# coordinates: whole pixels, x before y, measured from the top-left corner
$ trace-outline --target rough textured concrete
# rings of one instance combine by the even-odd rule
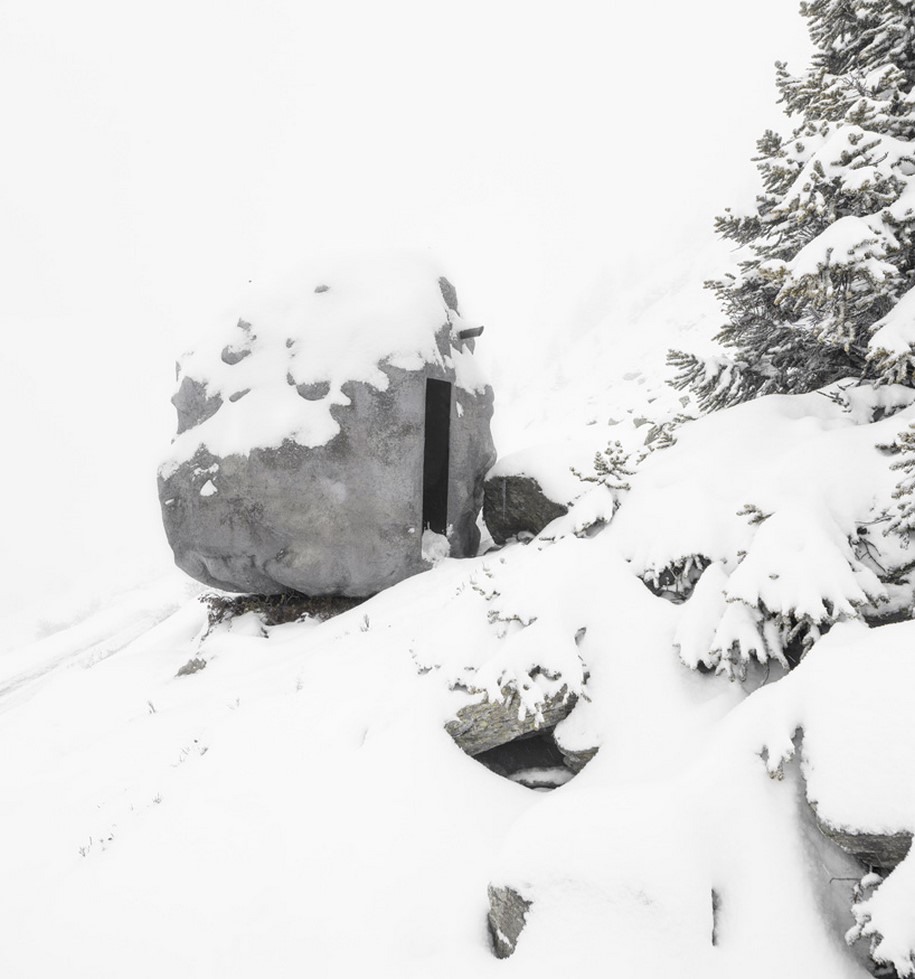
[[[251,450],[248,455],[215,456],[202,446],[193,458],[158,483],[165,530],[178,566],[202,583],[228,591],[276,594],[290,589],[312,595],[368,596],[428,567],[421,558],[425,394],[427,377],[454,382],[454,373],[432,364],[417,372],[381,365],[390,385],[383,391],[364,383],[350,382],[342,388],[353,404],[330,409],[341,430],[328,444],[309,449],[288,440],[279,448]],[[476,519],[482,504],[484,475],[496,460],[490,429],[493,400],[491,388],[477,395],[454,384],[452,390],[448,508],[452,556],[474,556],[480,543]],[[200,423],[220,408],[197,381],[185,377],[174,399],[180,432]],[[436,337],[440,349],[447,351],[454,342],[445,323]],[[319,398],[324,393],[321,384],[299,391],[304,400]]]
[[[514,952],[520,935],[525,925],[526,914],[533,903],[522,898],[518,892],[508,886],[500,887],[488,885],[489,906],[488,923],[496,957],[504,959],[508,957]]]
[[[530,476],[511,475],[492,477],[486,480],[484,487],[483,516],[486,525],[494,541],[500,545],[519,534],[535,536],[553,520],[567,512],[567,507],[552,500],[546,496],[537,480]]]
[[[564,689],[546,700],[542,707],[542,721],[539,725],[535,716],[528,713],[519,721],[519,706],[517,693],[507,686],[502,691],[504,699],[502,703],[486,701],[468,705],[459,710],[455,718],[446,724],[446,729],[455,741],[467,754],[474,756],[498,746],[555,726],[561,720],[568,716],[577,702],[577,698],[571,695],[563,699]]]

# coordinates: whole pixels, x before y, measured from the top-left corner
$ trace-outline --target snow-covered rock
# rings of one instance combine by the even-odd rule
[[[291,288],[245,304],[231,337],[213,337],[180,360],[177,391],[178,433],[159,472],[159,492],[166,532],[178,565],[195,579],[225,590],[272,594],[290,590],[313,594],[368,595],[431,566],[421,550],[424,527],[447,535],[452,557],[474,555],[480,541],[476,521],[482,502],[482,479],[496,457],[490,432],[493,396],[473,362],[475,325],[459,316],[455,288],[430,267],[384,262],[296,279]]]
[[[603,447],[593,441],[566,438],[535,444],[501,457],[487,476],[484,486],[483,518],[494,541],[500,545],[512,538],[524,539],[538,535],[552,521],[568,513],[569,507],[590,488],[579,474],[590,473],[596,450]]]
[[[523,475],[497,475],[489,476],[484,485],[483,519],[495,543],[504,544],[510,539],[536,536],[553,520],[567,513],[567,507],[549,498],[538,481],[534,477]]]
[[[568,717],[577,702],[577,698],[565,688],[544,696],[542,704],[537,712],[526,712],[519,694],[506,687],[500,699],[483,699],[460,708],[455,718],[446,725],[448,732],[466,753],[475,756],[506,743],[549,729]]]
[[[911,847],[913,837],[911,832],[903,831],[898,832],[876,833],[863,832],[835,827],[825,820],[818,818],[817,825],[823,835],[838,845],[841,849],[857,858],[863,865],[880,868],[885,871],[893,869],[905,859]]]

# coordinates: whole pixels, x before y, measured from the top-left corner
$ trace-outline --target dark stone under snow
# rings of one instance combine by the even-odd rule
[[[501,545],[513,538],[538,535],[551,521],[568,512],[567,507],[548,498],[537,480],[532,477],[523,475],[498,475],[487,479],[484,486],[483,515],[484,521],[495,543]]]
[[[818,828],[823,835],[838,845],[841,849],[855,857],[866,866],[884,871],[892,870],[906,857],[912,844],[913,833],[902,831],[895,833],[880,834],[871,832],[860,832],[835,828],[817,815],[816,819]]]
[[[461,708],[453,719],[446,724],[446,730],[461,749],[496,774],[513,779],[531,788],[541,775],[545,785],[553,787],[579,773],[598,751],[598,746],[570,750],[556,734],[555,726],[570,715],[577,702],[577,697],[568,693],[566,687],[546,698],[541,707],[540,719],[527,711],[520,719],[518,694],[509,687],[504,687],[502,702],[485,700]],[[538,776],[532,780],[520,777],[525,771]],[[564,776],[557,782],[554,775]]]

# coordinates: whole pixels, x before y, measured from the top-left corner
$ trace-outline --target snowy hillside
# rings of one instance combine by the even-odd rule
[[[855,16],[893,14],[892,30],[871,32],[867,56],[898,59],[893,70],[777,77],[805,132],[758,144],[763,194],[748,162],[754,137],[783,121],[772,104],[771,61],[799,58],[807,43],[793,0],[768,4],[751,23],[727,0],[639,7],[572,1],[562,11],[469,2],[460,11],[396,0],[385,5],[163,3],[152,12],[95,1],[5,8],[0,77],[20,94],[1,108],[12,176],[3,185],[6,452],[3,588],[0,588],[0,977],[648,977],[651,979],[888,979],[915,977],[915,676],[911,5],[873,0],[810,7]],[[202,587],[174,569],[156,498],[156,465],[216,444],[228,455],[333,439],[347,381],[382,384],[379,363],[424,364],[445,315],[442,282],[424,292],[374,262],[371,290],[344,257],[330,285],[293,277],[291,293],[271,284],[285,268],[323,266],[348,253],[419,253],[486,332],[473,342],[495,397],[493,479],[531,479],[558,517],[506,538],[489,528],[478,555],[452,559],[432,530],[426,569],[366,599],[231,597]],[[170,444],[176,360],[191,395],[210,396],[222,412]],[[693,383],[670,384],[669,349],[681,351]],[[727,317],[733,342],[724,351],[712,341]]]
[[[644,318],[657,324],[655,349],[612,348],[608,323],[584,335],[528,403],[506,404],[504,445],[529,449],[556,480],[589,493],[538,538],[464,561],[448,560],[333,618],[271,625],[250,611],[210,627],[194,586],[180,580],[142,589],[79,623],[0,658],[0,739],[15,747],[0,759],[4,824],[2,918],[12,939],[0,948],[1,972],[14,976],[221,975],[548,976],[562,970],[696,976],[864,976],[868,938],[848,948],[845,933],[876,935],[876,949],[904,974],[913,942],[908,861],[880,882],[819,829],[902,836],[915,830],[909,787],[915,748],[904,721],[912,625],[866,626],[902,594],[879,579],[906,562],[875,524],[898,478],[876,446],[890,443],[912,416],[909,393],[889,388],[772,398],[672,429],[677,443],[660,447],[648,434],[691,406],[664,383],[663,348],[675,335],[664,327],[664,304],[645,302]],[[503,777],[462,752],[445,728],[467,704],[510,697],[519,715],[535,717],[558,696],[575,705],[554,731],[563,751],[597,753],[578,775],[548,793]],[[638,472],[618,495],[569,476],[564,459],[618,438]],[[508,888],[528,905],[516,950],[505,962],[494,958],[487,925],[488,887]],[[783,673],[778,614],[833,629],[789,676]],[[680,310],[693,309],[690,343],[703,344],[709,325],[705,295],[695,283],[668,295]],[[657,584],[686,555],[701,555],[699,585],[686,574],[681,594]],[[823,574],[837,576],[828,610],[805,604],[805,590]],[[864,524],[873,527],[874,551],[854,550],[846,538]],[[768,519],[736,512],[749,503]]]

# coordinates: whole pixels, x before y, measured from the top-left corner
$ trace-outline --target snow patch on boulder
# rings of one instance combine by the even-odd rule
[[[327,444],[341,429],[330,409],[352,404],[342,387],[349,382],[364,382],[383,392],[390,384],[383,365],[412,372],[429,363],[453,372],[456,386],[480,395],[487,385],[475,365],[470,350],[460,344],[442,343],[441,328],[445,324],[449,340],[477,324],[448,306],[438,281],[443,275],[433,263],[416,257],[374,257],[323,269],[299,269],[274,283],[253,285],[224,319],[237,324],[226,340],[223,326],[209,332],[178,361],[179,394],[175,401],[184,422],[159,473],[166,478],[204,446],[215,456],[244,455],[254,448],[279,448],[286,439],[310,448]],[[315,291],[315,282],[331,284],[323,291]]]

